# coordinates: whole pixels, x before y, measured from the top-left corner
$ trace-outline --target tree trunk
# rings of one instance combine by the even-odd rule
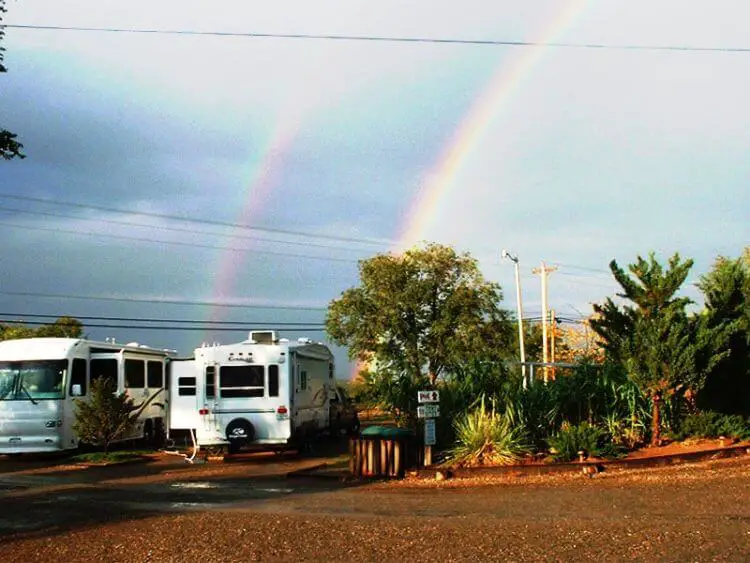
[[[650,446],[655,447],[661,445],[660,432],[660,404],[661,398],[659,393],[652,394],[652,413],[651,436]]]

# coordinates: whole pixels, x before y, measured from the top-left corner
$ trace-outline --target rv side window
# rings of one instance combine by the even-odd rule
[[[279,365],[270,365],[268,369],[268,393],[269,397],[279,397]]]
[[[178,396],[196,396],[196,377],[178,377]]]
[[[147,387],[158,389],[164,387],[164,363],[157,361],[149,361],[147,364]]]
[[[215,366],[206,366],[205,371],[205,398],[215,398]]]
[[[307,372],[303,370],[303,371],[300,372],[300,381],[299,386],[300,384],[300,390],[306,390],[307,388]]]
[[[86,360],[81,358],[75,358],[72,363],[72,369],[69,387],[69,395],[73,397],[73,385],[80,385],[80,396],[86,396],[86,369],[87,367]]]
[[[219,370],[219,375],[220,397],[226,398],[263,397],[265,392],[265,367],[261,365],[242,365],[238,366],[221,366]]]
[[[97,379],[101,379],[110,378],[117,386],[118,380],[118,364],[116,359],[93,359],[90,363],[90,378],[91,382]]]
[[[125,388],[138,388],[140,389],[145,388],[146,384],[145,377],[145,362],[141,360],[125,359]]]

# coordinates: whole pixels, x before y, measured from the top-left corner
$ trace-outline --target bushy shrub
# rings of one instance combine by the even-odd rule
[[[605,416],[602,421],[613,446],[620,450],[630,450],[634,449],[645,442],[647,433],[647,429],[644,423],[637,419],[629,418],[622,418],[620,414],[616,412],[612,412]]]
[[[576,459],[581,451],[587,456],[600,457],[605,451],[604,444],[608,442],[606,433],[603,429],[585,422],[576,425],[572,425],[565,421],[559,431],[548,439],[550,452],[556,461],[570,461]]]
[[[750,425],[746,419],[739,415],[725,415],[711,411],[702,411],[687,415],[682,419],[678,431],[673,434],[674,438],[678,440],[689,438],[716,438],[721,436],[740,439],[750,439]]]
[[[112,443],[128,435],[137,423],[137,413],[132,401],[123,393],[116,393],[116,382],[111,378],[99,378],[91,381],[90,396],[88,401],[81,399],[76,400],[76,419],[73,426],[73,430],[81,441],[89,444],[103,447],[105,454]]]
[[[507,416],[498,412],[494,408],[487,409],[482,398],[478,407],[458,418],[454,424],[456,436],[456,444],[453,449],[449,451],[448,461],[455,464],[467,466],[487,464],[498,465],[506,465],[515,462],[522,455],[528,451],[523,430],[513,424],[512,420]]]
[[[739,415],[721,415],[717,421],[718,436],[722,436],[744,440],[746,439],[750,439],[750,424],[747,419]]]

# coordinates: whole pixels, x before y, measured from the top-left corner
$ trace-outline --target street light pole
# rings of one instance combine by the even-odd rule
[[[523,318],[523,314],[520,279],[519,265],[518,256],[510,254],[507,250],[502,250],[502,257],[510,260],[514,263],[516,291],[519,340],[520,356],[522,375],[522,380],[523,388],[526,389],[528,385],[526,373],[524,341]]]

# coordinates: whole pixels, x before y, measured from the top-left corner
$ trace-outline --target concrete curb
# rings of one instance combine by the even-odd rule
[[[419,478],[433,478],[438,471],[450,471],[454,478],[499,475],[539,475],[572,472],[594,473],[614,469],[633,469],[677,465],[691,462],[742,456],[750,454],[750,445],[743,444],[728,447],[642,458],[626,458],[615,460],[606,460],[562,463],[534,464],[499,466],[456,468],[445,466],[434,466],[417,469],[415,474]]]

